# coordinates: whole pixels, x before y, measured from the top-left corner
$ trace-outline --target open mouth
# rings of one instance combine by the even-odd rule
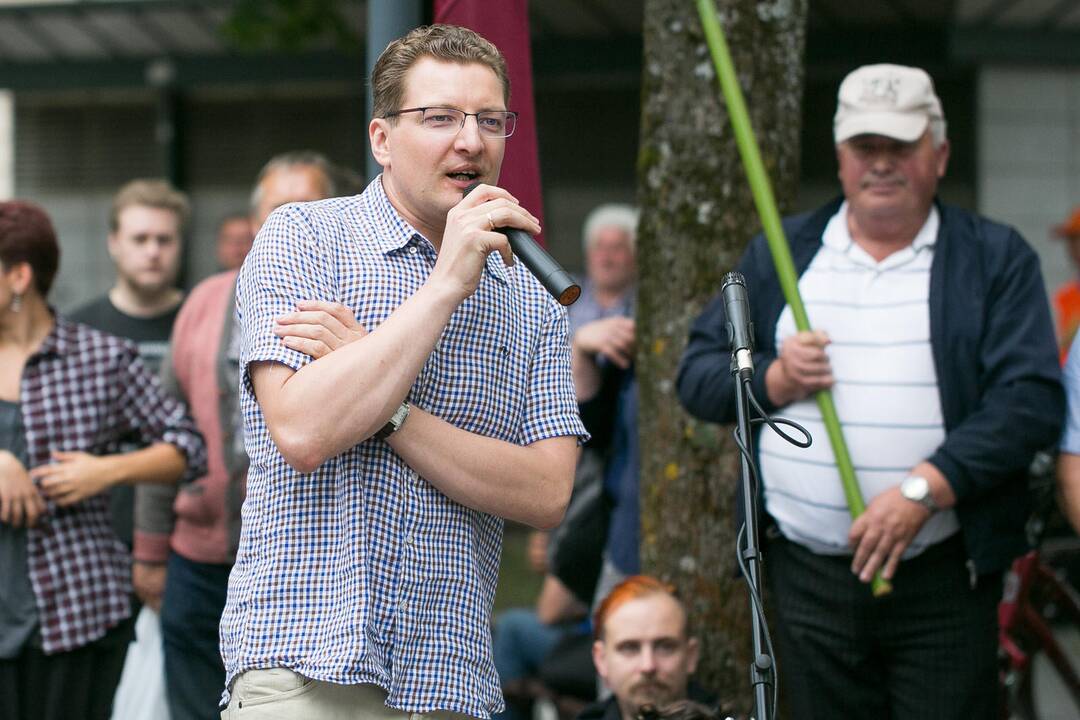
[[[469,183],[473,182],[479,177],[479,173],[472,171],[463,171],[459,172],[452,172],[447,174],[451,179],[462,182]]]

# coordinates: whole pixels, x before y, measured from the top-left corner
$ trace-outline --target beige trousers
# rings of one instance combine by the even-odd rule
[[[221,714],[223,720],[466,720],[468,716],[448,712],[412,713],[392,709],[385,706],[386,692],[377,686],[369,684],[343,685],[309,679],[285,668],[250,670],[239,675],[234,681],[229,704]]]

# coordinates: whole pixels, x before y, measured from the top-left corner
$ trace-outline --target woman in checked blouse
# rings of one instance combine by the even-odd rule
[[[47,304],[46,297],[58,267],[59,250],[52,224],[42,209],[23,201],[0,202],[0,718],[108,718],[131,632],[130,556],[110,528],[105,491],[115,484],[147,482],[172,483],[204,473],[204,445],[182,405],[164,394],[156,378],[144,367],[131,343],[68,321]],[[118,453],[117,441],[130,432],[138,432],[148,446],[134,452]]]

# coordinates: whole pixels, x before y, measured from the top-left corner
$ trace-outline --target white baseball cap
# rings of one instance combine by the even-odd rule
[[[921,137],[932,121],[945,122],[940,100],[935,93],[932,80],[926,72],[918,68],[889,64],[874,64],[860,67],[846,76],[839,88],[837,109],[834,119],[834,136],[836,145],[859,134],[881,135],[911,143]]]

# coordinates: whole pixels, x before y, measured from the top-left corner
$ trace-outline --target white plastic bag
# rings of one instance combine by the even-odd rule
[[[143,606],[137,619],[135,629],[136,640],[129,647],[113,707],[112,720],[169,720],[164,677],[164,659],[159,615],[147,606]]]

